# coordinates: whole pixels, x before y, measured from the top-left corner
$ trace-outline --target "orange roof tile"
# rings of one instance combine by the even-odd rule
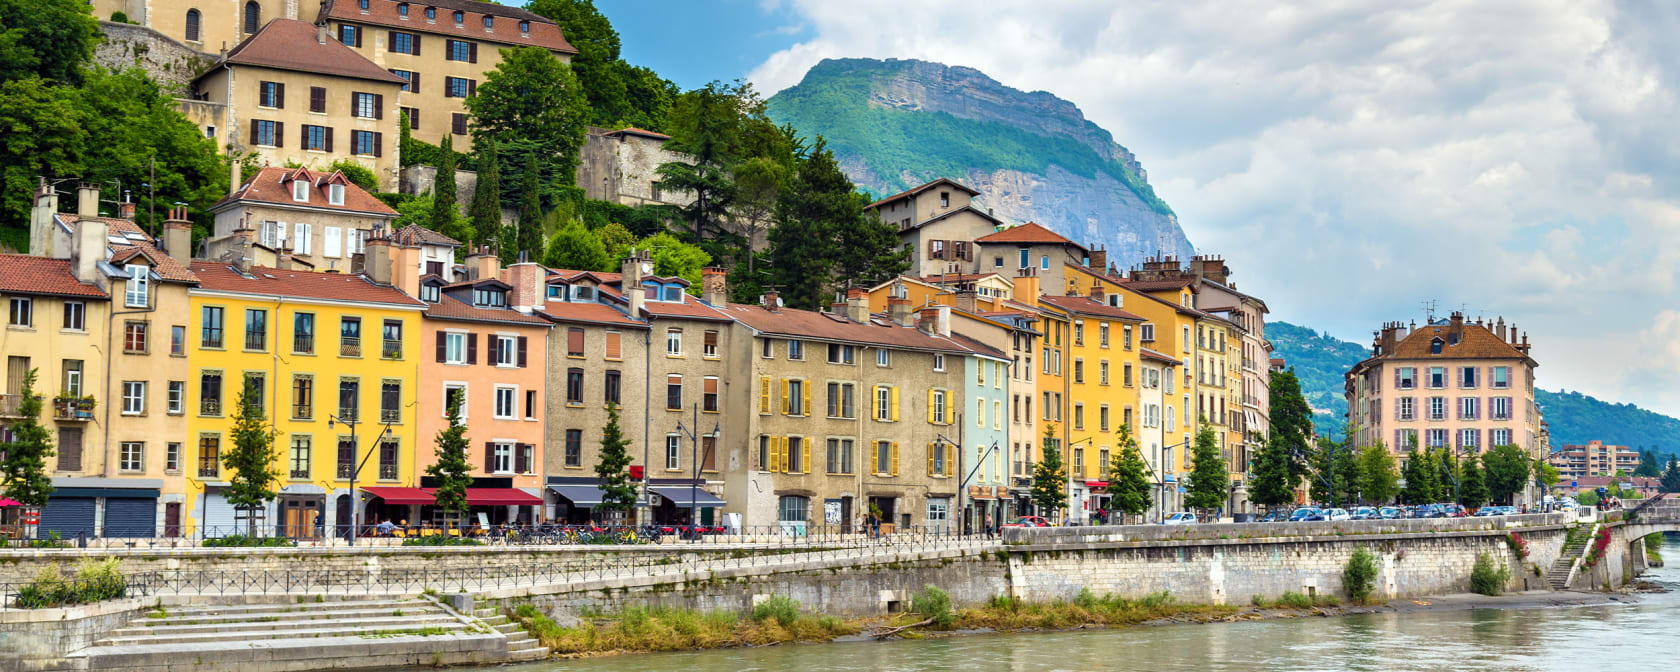
[[[318,40],[317,26],[309,22],[282,18],[271,20],[228,52],[223,62],[238,65],[254,66],[336,76],[401,85],[407,82],[335,39]],[[212,67],[198,77],[204,77],[218,70]]]
[[[430,35],[441,35],[515,46],[535,46],[566,54],[574,54],[578,51],[566,40],[560,27],[550,19],[521,9],[496,3],[471,0],[428,0],[409,3],[398,0],[368,0],[368,9],[364,13],[356,0],[328,0],[321,5],[318,22],[328,19],[356,23],[366,23],[413,31]],[[423,11],[424,7],[438,7],[436,21],[427,21]],[[528,22],[529,33],[522,34],[517,26],[520,21]],[[452,18],[453,11],[463,11],[463,21],[458,24]],[[406,18],[399,13],[398,5],[409,5],[409,13]],[[492,18],[493,30],[486,30],[483,19],[487,16]]]
[[[1523,359],[1528,357],[1514,346],[1502,340],[1488,328],[1474,323],[1463,323],[1458,344],[1451,343],[1449,324],[1429,325],[1420,327],[1396,344],[1392,354],[1386,354],[1378,359],[1418,359],[1435,358],[1458,359]],[[1442,354],[1432,354],[1432,342],[1437,336],[1443,340]]]
[[[394,218],[398,213],[383,202],[339,174],[314,171],[304,168],[293,169],[269,166],[264,168],[232,194],[223,198],[210,209],[215,212],[229,208],[243,202],[252,201],[280,205],[304,206]],[[311,184],[307,202],[295,201],[291,185],[297,179],[307,180]],[[328,184],[342,184],[344,188],[344,205],[331,205]]]
[[[872,208],[901,198],[913,196],[942,184],[947,185],[966,192],[972,196],[981,193],[974,189],[949,178],[939,178],[934,180],[882,199],[869,204],[866,209]]]
[[[225,262],[194,261],[190,267],[200,280],[200,288],[207,290],[261,295],[388,304],[392,306],[422,308],[428,305],[391,286],[374,284],[363,275],[252,267],[249,276],[242,275]]]
[[[438,303],[432,304],[426,309],[426,317],[436,319],[454,321],[483,322],[551,327],[551,322],[539,316],[523,313],[517,310],[506,308],[487,308],[475,307],[448,295],[443,295]]]
[[[1115,319],[1144,322],[1145,318],[1117,307],[1110,306],[1084,296],[1042,296],[1041,300],[1068,311],[1081,314]]]
[[[644,329],[648,328],[647,324],[639,320],[632,319],[623,313],[610,306],[599,303],[548,301],[542,309],[536,313],[556,322],[602,324]]]
[[[725,306],[723,312],[735,320],[759,332],[824,341],[848,342],[911,349],[950,352],[967,352],[969,348],[952,339],[928,334],[915,328],[874,321],[867,324],[853,322],[842,317],[819,312],[784,308],[772,312],[762,306],[730,303]]]
[[[0,294],[15,294],[108,299],[107,294],[97,286],[78,282],[75,277],[69,260],[17,254],[0,254]]]
[[[1180,361],[1170,356],[1148,348],[1140,348],[1140,354],[1142,358],[1155,360],[1162,363],[1170,365],[1180,365]]]
[[[976,238],[975,242],[985,244],[1060,244],[1073,246],[1081,250],[1086,248],[1035,222],[1028,222],[1021,225],[1004,229],[997,232]]]

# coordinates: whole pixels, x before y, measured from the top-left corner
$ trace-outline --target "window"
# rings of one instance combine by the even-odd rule
[[[516,398],[517,392],[516,388],[497,385],[494,390],[494,401],[493,418],[498,419],[514,419],[517,411]]]
[[[945,356],[936,352],[933,356],[933,371],[938,372],[943,372],[945,369]]]
[[[149,292],[150,268],[143,265],[129,264],[124,267],[129,275],[129,279],[125,284],[125,306],[131,308],[144,308],[148,306]]]
[[[703,345],[702,356],[708,358],[714,358],[718,357],[718,340],[719,332],[715,330],[708,330],[703,333]]]
[[[1074,383],[1084,383],[1084,369],[1083,365],[1084,361],[1082,358],[1075,358],[1073,365]]]
[[[875,390],[874,411],[875,419],[881,421],[891,421],[892,417],[892,392],[893,388],[886,386],[877,386]]]
[[[521,33],[525,34],[529,32],[529,21],[522,20],[518,24],[518,28]]]
[[[281,139],[279,135],[279,123],[271,120],[252,120],[252,144],[271,147],[281,147]]]
[[[849,365],[853,364],[854,356],[854,347],[850,345],[828,344],[828,363]]]
[[[302,142],[304,150],[317,151],[332,151],[327,139],[330,128],[314,125],[303,125],[302,130]],[[263,233],[267,245],[274,245],[275,241],[270,240],[273,230],[270,222],[265,222]]]
[[[292,395],[292,415],[293,419],[307,420],[313,418],[313,377],[308,375],[299,374],[293,376]]]
[[[852,474],[853,454],[853,440],[848,438],[828,438],[826,444],[826,473],[833,474]]]
[[[485,470],[490,473],[511,473],[513,469],[513,443],[495,442],[488,445],[488,463]]]
[[[1434,389],[1441,389],[1446,387],[1446,371],[1445,367],[1430,367],[1428,371],[1429,377],[1429,388]]]
[[[872,471],[875,475],[884,476],[896,475],[898,470],[897,442],[877,441],[873,452]]]
[[[585,333],[582,328],[572,327],[567,329],[567,356],[579,358],[583,357],[585,352],[585,347],[584,343]]]
[[[1019,267],[1024,269],[1030,267],[1030,250],[1027,248],[1018,248],[1019,262]]]
[[[1511,445],[1511,432],[1507,429],[1494,429],[1490,431],[1490,444],[1496,446]]]
[[[506,367],[514,367],[518,365],[518,341],[516,336],[500,335],[493,335],[486,341],[492,348],[492,355],[491,360],[494,365]]]
[[[418,50],[416,46],[418,41],[416,36],[412,33],[392,31],[389,36],[390,37],[388,47],[390,52],[404,54],[417,55]],[[401,13],[406,17],[406,5],[400,7]]]
[[[377,98],[376,94],[356,92],[352,94],[352,113],[354,117],[370,119],[376,118],[378,110]]]
[[[63,330],[80,331],[85,330],[85,303],[77,301],[65,301],[63,305]]]
[[[703,388],[702,411],[715,413],[719,411],[719,378],[715,377],[705,377],[703,380]]]
[[[132,320],[124,322],[124,353],[143,353],[147,351],[149,322],[137,320]]]
[[[795,496],[789,495],[780,497],[778,503],[778,520],[791,522],[800,521],[807,521],[809,517],[809,498],[802,496]]]
[[[948,407],[948,392],[944,390],[931,390],[929,409],[930,417],[929,421],[938,424],[949,424]]]
[[[452,113],[451,118],[451,133],[459,135],[463,135],[467,133],[467,115],[460,113]]]
[[[877,367],[889,367],[891,359],[891,351],[884,349],[877,349],[876,353]]]
[[[1084,413],[1083,415],[1084,405],[1080,402],[1075,402],[1073,405],[1073,423],[1075,429],[1084,429]]]
[[[770,339],[766,338],[760,341],[761,345],[761,358],[774,358],[774,341]]]
[[[788,345],[788,360],[803,360],[803,346],[802,341],[789,339],[787,343]]]
[[[425,10],[425,15],[428,21],[433,21],[436,17],[436,7],[427,7]]]
[[[254,351],[266,351],[266,310],[256,309],[246,309],[245,314],[245,338],[244,349]]]
[[[293,348],[293,353],[314,354],[313,340],[314,332],[314,314],[299,312],[294,315]],[[359,322],[355,322],[358,326],[356,332],[359,337]],[[350,319],[340,324],[346,324],[351,323]]]
[[[294,479],[308,479],[310,475],[310,465],[312,438],[308,435],[294,435],[290,443],[289,462],[289,478]]]
[[[386,359],[402,359],[402,349],[403,341],[402,337],[403,325],[402,320],[386,319],[382,323],[381,358]]]
[[[200,28],[201,24],[201,15],[198,9],[189,9],[186,13],[184,34],[186,41],[193,42],[198,42],[202,40]]]
[[[201,404],[200,415],[215,416],[221,415],[222,375],[220,371],[206,371],[201,374],[201,385],[200,396]]]
[[[1476,420],[1479,416],[1480,398],[1476,397],[1460,397],[1459,419],[1466,420]]]
[[[666,331],[666,352],[668,356],[683,356],[682,329],[671,328]]]
[[[485,15],[483,18],[484,27],[487,29],[493,29],[493,17],[489,15]]]
[[[827,387],[827,416],[831,418],[855,418],[854,385],[850,383],[828,382]]]
[[[566,402],[569,405],[580,405],[583,403],[584,387],[584,371],[580,368],[569,368],[567,371]]]
[[[259,83],[259,107],[274,108],[283,108],[283,95],[284,85],[276,82],[263,81]]]
[[[1479,367],[1470,366],[1460,368],[1461,373],[1460,378],[1460,387],[1463,389],[1475,389],[1478,385],[1478,377]]]
[[[475,88],[468,79],[456,77],[445,77],[445,96],[452,98],[468,98]]]
[[[471,62],[473,49],[473,43],[459,40],[446,40],[446,60],[454,61]]]
[[[680,461],[681,453],[680,435],[676,434],[667,434],[665,442],[665,468],[668,470],[679,470],[681,467]]]
[[[682,410],[682,375],[668,375],[667,382],[667,403],[666,408],[669,410]]]
[[[351,135],[352,145],[352,153],[361,156],[381,156],[382,150],[379,132],[354,130]]]
[[[1085,324],[1083,320],[1074,320],[1073,335],[1074,345],[1079,346],[1084,344]]]
[[[359,380],[355,378],[341,378],[339,385],[338,416],[341,420],[353,422],[357,420],[359,415]]]
[[[445,363],[452,364],[466,364],[467,334],[458,332],[445,332]]]
[[[251,403],[259,409],[265,409],[266,405],[264,396],[265,386],[265,379],[263,374],[259,372],[246,372],[243,376],[243,385],[242,389],[249,389],[251,392]]]
[[[941,477],[950,476],[954,460],[950,459],[948,445],[943,441],[937,440],[929,444],[928,473],[931,476]]]
[[[804,402],[807,391],[805,387],[805,381],[794,379],[784,380],[784,414],[791,416],[801,416],[806,414]]]
[[[617,370],[609,370],[605,372],[605,394],[604,402],[611,404],[617,404],[621,403],[621,372]]]
[[[1442,420],[1446,419],[1446,403],[1444,397],[1430,397],[1428,400],[1428,419],[1434,421]]]
[[[463,23],[464,17],[464,13],[460,11],[455,11],[453,14],[453,19],[456,24],[460,24]]]
[[[441,288],[433,284],[427,284],[421,286],[421,299],[426,302],[431,303],[437,303],[441,301]]]
[[[200,436],[198,451],[198,477],[203,478],[216,478],[219,473],[219,435],[211,434],[204,434]]]
[[[169,472],[178,472],[180,469],[182,444],[178,442],[167,442],[166,447],[165,470]]]
[[[1040,260],[1040,266],[1041,270],[1047,270],[1050,268],[1048,255],[1041,255]]]
[[[782,471],[786,473],[809,473],[809,467],[806,460],[806,444],[803,437],[791,436],[785,438],[785,451],[782,464]]]
[[[407,117],[411,131],[419,130],[419,112],[418,108],[408,107],[401,107],[401,113]],[[404,85],[404,91],[414,91],[418,90],[418,73],[411,73],[410,82]]]
[[[32,327],[33,303],[32,299],[27,297],[12,297],[10,301],[9,326],[18,327]]]
[[[1427,447],[1436,448],[1442,448],[1448,446],[1448,430],[1444,429],[1427,429],[1425,433]]]
[[[1510,397],[1492,397],[1490,400],[1490,418],[1496,420],[1509,420],[1512,416],[1512,403]]]
[[[1417,384],[1417,369],[1414,367],[1399,367],[1397,371],[1396,385],[1398,389],[1414,389]]]
[[[338,27],[338,38],[341,43],[347,46],[354,47],[359,47],[361,44],[361,39],[360,30],[355,26],[341,23]]]
[[[402,404],[401,381],[393,379],[382,379],[381,384],[380,423],[397,423],[401,421]]]
[[[167,386],[167,411],[169,414],[176,415],[184,413],[185,391],[185,381],[168,381]]]
[[[577,429],[568,429],[565,434],[564,455],[564,465],[568,467],[581,467],[581,459],[582,431]]]
[[[604,357],[609,360],[620,360],[622,357],[621,344],[621,332],[613,331],[609,331],[605,333],[605,342]]]
[[[382,480],[393,481],[398,479],[399,469],[399,444],[397,438],[388,438],[379,445],[378,472],[378,479]]]
[[[146,381],[122,381],[122,415],[142,415],[145,410],[145,401]]]
[[[1109,431],[1110,416],[1108,404],[1101,404],[1099,407],[1099,430],[1105,432]]]
[[[1396,400],[1398,405],[1397,410],[1398,419],[1404,421],[1409,421],[1415,419],[1415,398],[1411,397],[1401,397]]]
[[[201,344],[203,348],[219,349],[223,347],[223,320],[224,308],[216,306],[205,306],[202,310],[202,321]]]
[[[1510,386],[1510,367],[1502,366],[1497,367],[1492,367],[1492,382],[1491,386],[1496,389],[1508,389]]]

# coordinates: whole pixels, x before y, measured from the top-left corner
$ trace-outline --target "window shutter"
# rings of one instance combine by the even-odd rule
[[[408,91],[414,93],[420,93],[420,81],[421,73],[417,72],[411,72],[409,78],[409,84]],[[411,129],[417,126],[417,119],[418,111],[416,109],[410,112],[410,123]]]
[[[333,152],[333,128],[329,126],[325,128],[325,151],[329,152]]]
[[[355,47],[359,48],[363,46],[363,31],[358,29],[353,31]]]
[[[927,395],[927,422],[931,424],[936,423],[937,419],[934,412],[934,406],[935,390],[929,389]]]
[[[485,450],[485,456],[484,471],[488,474],[494,472],[494,442],[487,442],[484,444]]]
[[[417,56],[421,55],[421,50],[422,36],[417,33],[412,36],[411,43],[412,43],[413,55]]]
[[[876,474],[881,473],[881,469],[879,459],[880,452],[878,443],[870,445],[869,456],[870,463],[869,474]]]
[[[802,415],[805,417],[810,417],[812,413],[811,394],[811,384],[806,384],[801,387],[802,395]]]
[[[576,352],[581,354],[584,350],[584,331],[580,328],[568,328],[567,341],[568,353]]]
[[[377,121],[383,119],[383,94],[374,94],[374,117]]]
[[[283,122],[276,121],[274,122],[275,126],[274,139],[276,148],[283,147]]]
[[[466,364],[476,364],[477,346],[477,334],[466,334],[467,356]]]
[[[476,42],[469,44],[469,63],[477,63],[478,57],[478,46]]]
[[[274,106],[279,109],[284,109],[285,93],[284,83],[276,83],[275,99]]]
[[[310,112],[325,112],[325,107],[326,89],[323,87],[311,87],[310,92]]]
[[[762,416],[770,413],[771,381],[770,377],[761,377],[760,378],[759,403],[759,412]]]
[[[252,120],[250,126],[250,136],[249,143],[252,145],[256,145],[258,141],[258,120]]]
[[[928,259],[936,259],[938,258],[934,251],[936,241],[932,240],[928,240]]]
[[[520,368],[527,368],[527,337],[520,335],[517,339],[517,366]]]
[[[880,404],[879,387],[871,388],[871,410],[870,415],[871,419],[880,417]]]
[[[606,336],[606,357],[610,359],[617,359],[621,357],[621,335],[618,333],[608,333]]]
[[[529,444],[515,444],[514,467],[516,473],[526,473],[528,468],[526,450]]]
[[[890,460],[891,458],[890,471],[890,475],[897,476],[899,472],[899,442],[891,442]]]
[[[935,471],[936,466],[935,455],[935,450],[938,444],[930,441],[927,445],[927,474],[930,476],[942,475]]]
[[[436,361],[441,363],[446,361],[447,353],[447,333],[440,331],[436,333]]]
[[[470,79],[468,81],[468,97],[472,97],[476,95],[476,80]],[[473,61],[476,62],[476,59]]]
[[[486,345],[487,351],[486,364],[493,366],[497,364],[499,360],[499,343],[500,339],[494,335],[488,335],[486,339]]]
[[[899,421],[899,390],[897,386],[892,386],[890,392],[891,420],[895,422]]]
[[[811,458],[810,454],[811,440],[805,440],[801,442],[801,457],[802,461],[801,466],[801,473],[810,473],[811,469]]]
[[[383,144],[382,137],[382,132],[373,132],[373,154],[376,158],[382,156],[382,148]]]
[[[781,412],[784,416],[789,414],[790,408],[790,381],[787,379],[783,379],[781,389]]]
[[[772,472],[776,472],[780,471],[781,461],[782,456],[781,451],[782,437],[770,437],[770,453],[769,458],[770,462],[768,470]]]
[[[1400,368],[1396,367],[1394,370],[1394,383],[1395,389],[1400,389],[1402,377]]]

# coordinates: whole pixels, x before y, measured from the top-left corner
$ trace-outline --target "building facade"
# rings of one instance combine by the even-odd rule
[[[1598,440],[1593,440],[1585,444],[1566,444],[1547,458],[1551,465],[1557,469],[1562,480],[1578,480],[1588,477],[1606,477],[1615,476],[1624,471],[1630,474],[1640,465],[1640,452],[1628,446],[1606,444]]]
[[[270,166],[259,169],[255,175],[210,209],[215,221],[203,257],[218,259],[239,248],[240,236],[253,237],[257,252],[256,265],[277,266],[282,255],[303,270],[351,272],[355,256],[364,253],[364,244],[372,230],[387,228],[398,213],[344,177],[342,173]],[[456,241],[447,240],[451,265]]]

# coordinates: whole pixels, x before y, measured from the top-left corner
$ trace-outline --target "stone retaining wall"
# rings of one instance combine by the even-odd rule
[[[127,599],[73,607],[27,610],[0,610],[0,670],[60,670],[77,669],[77,663],[65,658],[65,654],[90,646],[113,630],[124,625],[151,603],[142,599]]]

